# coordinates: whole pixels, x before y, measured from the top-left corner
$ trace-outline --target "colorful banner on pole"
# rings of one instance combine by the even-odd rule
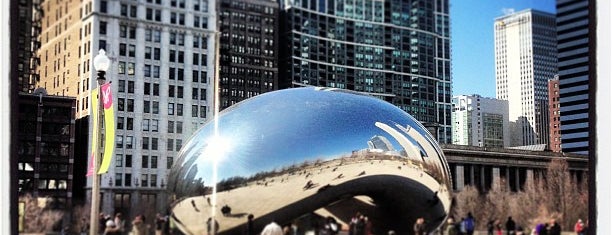
[[[90,118],[93,125],[92,129],[91,148],[91,152],[90,159],[86,176],[90,176],[94,174],[95,170],[95,156],[97,152],[98,136],[98,108],[99,110],[98,103],[98,93],[99,89],[97,88],[91,90],[90,98],[91,102],[90,111]]]
[[[104,148],[104,155],[102,159],[102,163],[98,172],[98,174],[103,174],[107,172],[110,166],[112,159],[114,149],[115,141],[115,119],[113,105],[113,101],[111,89],[111,83],[106,83],[100,87],[100,89],[104,110],[104,127],[105,131]]]

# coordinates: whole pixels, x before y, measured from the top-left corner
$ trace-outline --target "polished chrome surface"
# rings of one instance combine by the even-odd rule
[[[269,92],[244,101],[222,112],[216,121],[210,121],[197,131],[181,150],[168,178],[168,188],[175,201],[172,212],[179,228],[189,234],[204,234],[208,228],[205,219],[213,217],[217,221],[219,234],[242,234],[247,227],[249,213],[254,216],[252,223],[256,233],[273,220],[283,225],[312,212],[318,216],[333,216],[342,224],[348,224],[352,215],[359,211],[372,217],[372,228],[380,233],[390,230],[410,232],[416,218],[424,217],[431,231],[444,221],[450,209],[450,173],[442,151],[428,131],[413,117],[389,103],[379,99],[345,90],[313,87],[305,87]]]

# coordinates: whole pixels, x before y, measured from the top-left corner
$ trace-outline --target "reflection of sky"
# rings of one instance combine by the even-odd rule
[[[224,140],[227,149],[212,152],[223,152],[219,159],[219,180],[234,176],[251,176],[258,172],[277,169],[309,160],[325,159],[342,155],[349,155],[352,151],[369,148],[367,142],[375,135],[385,136],[397,151],[402,149],[398,142],[386,132],[375,126],[376,121],[392,126],[398,124],[404,126],[411,126],[421,133],[429,134],[407,114],[391,104],[372,97],[329,91],[318,91],[310,87],[284,90],[266,93],[238,104],[222,113],[219,119],[218,129],[219,137]],[[206,148],[211,141],[214,134],[213,123],[209,122],[188,141],[180,154],[176,165],[186,167],[191,164],[198,164],[197,178],[211,179],[213,158]],[[204,152],[209,154],[197,158]]]

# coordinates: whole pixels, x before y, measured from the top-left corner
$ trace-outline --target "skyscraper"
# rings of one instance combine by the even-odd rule
[[[551,151],[556,152],[561,152],[561,130],[560,126],[561,122],[560,119],[559,84],[558,75],[554,79],[550,80],[548,84],[549,102],[549,128],[550,132],[549,137],[549,147]]]
[[[595,25],[589,9],[593,7],[594,1],[584,0],[557,0],[557,18],[556,23],[557,31],[559,62],[559,81],[562,151],[583,154],[589,154],[589,130],[591,126],[588,119],[594,115],[594,98],[590,92],[593,88],[595,79],[594,67],[595,53]]]
[[[441,143],[451,143],[451,83],[449,5],[447,0],[426,1],[422,0],[407,1],[399,0],[384,1],[380,0],[344,0],[324,1],[294,0],[281,2],[281,39],[279,70],[283,87],[319,86],[348,89],[368,93],[392,103],[424,123],[436,123],[438,133],[433,133]]]
[[[510,145],[517,146],[543,144],[548,144],[548,118],[547,109],[548,97],[547,82],[557,74],[557,62],[555,16],[549,13],[529,9],[496,18],[494,29],[495,33],[496,99],[508,100],[509,107],[510,133],[513,138]]]
[[[510,140],[509,126],[508,119],[508,101],[482,97],[479,95],[462,95],[460,96],[454,96],[452,100],[453,106],[452,120],[453,124],[453,144],[460,145],[465,145],[483,147],[508,147]]]
[[[278,2],[271,0],[221,0],[219,14],[219,27],[221,35],[220,42],[220,108],[224,109],[236,103],[262,93],[278,89],[278,24],[279,6]]]
[[[39,71],[41,78],[38,86],[45,87],[50,94],[76,96],[76,113],[79,120],[89,117],[91,109],[91,90],[96,87],[96,72],[93,67],[93,59],[100,49],[105,49],[111,61],[110,69],[106,73],[106,80],[112,84],[116,121],[115,152],[109,172],[101,177],[101,213],[122,212],[131,218],[137,213],[143,213],[147,210],[161,210],[165,203],[165,189],[166,175],[184,141],[211,116],[212,84],[216,22],[215,2],[211,0],[151,0],[133,1],[85,0],[43,1],[42,6],[45,11],[40,39],[42,46],[38,53],[41,60]],[[88,124],[89,140],[84,146],[91,142],[92,124]],[[91,187],[92,180],[88,179],[87,188]]]

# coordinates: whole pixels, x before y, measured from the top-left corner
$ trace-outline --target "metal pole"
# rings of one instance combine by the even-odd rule
[[[90,235],[95,235],[99,234],[99,221],[100,197],[100,176],[97,172],[100,166],[100,160],[102,159],[104,150],[103,145],[102,133],[103,117],[103,102],[101,98],[101,90],[99,90],[97,99],[99,104],[98,109],[98,132],[97,130],[98,146],[97,144],[98,152],[97,157],[94,157],[94,168],[92,180],[91,210],[90,219]],[[98,71],[98,88],[105,83],[105,71]]]

